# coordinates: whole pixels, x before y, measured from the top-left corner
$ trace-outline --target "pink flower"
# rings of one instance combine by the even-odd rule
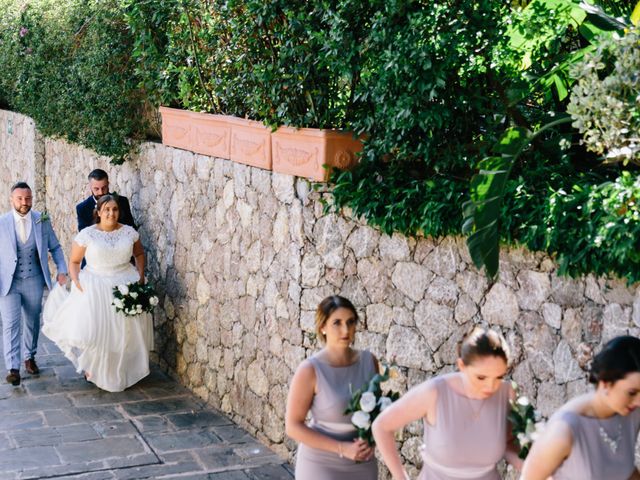
[[[24,26],[20,28],[19,35],[21,37],[25,37],[28,32],[28,29]]]

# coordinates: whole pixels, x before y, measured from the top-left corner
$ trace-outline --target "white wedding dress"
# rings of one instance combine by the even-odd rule
[[[140,237],[134,228],[124,225],[111,232],[99,231],[95,225],[82,230],[74,239],[77,244],[86,247],[85,258],[88,265],[78,274],[82,292],[72,283],[70,294],[58,285],[49,295],[44,307],[42,332],[58,346],[79,372],[85,372],[89,380],[104,390],[112,392],[122,391],[149,374],[149,355],[153,342],[153,328],[151,315],[146,313],[136,316],[128,316],[116,311],[112,303],[114,286],[139,281],[139,273],[130,262],[134,243]]]

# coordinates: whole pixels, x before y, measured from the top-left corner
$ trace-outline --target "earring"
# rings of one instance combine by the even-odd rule
[[[326,331],[322,330],[324,331],[321,331],[322,334],[326,336]]]

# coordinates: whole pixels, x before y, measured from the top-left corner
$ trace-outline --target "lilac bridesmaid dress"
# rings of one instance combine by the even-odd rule
[[[469,398],[453,390],[449,383],[454,374],[439,376],[434,380],[437,393],[435,425],[431,425],[424,419],[424,444],[420,450],[424,463],[418,480],[500,480],[496,465],[503,457],[506,449],[507,427],[507,417],[509,409],[509,384],[504,381],[497,393],[486,399],[478,400]]]
[[[640,408],[625,416],[615,415],[606,419],[600,419],[584,416],[572,411],[560,410],[550,418],[550,422],[565,422],[571,430],[573,441],[571,452],[553,475],[554,480],[627,480],[635,470],[634,454],[636,441],[640,425]]]
[[[342,414],[348,405],[352,390],[359,389],[375,375],[376,371],[372,354],[367,351],[360,351],[356,362],[346,367],[334,367],[322,361],[317,354],[309,359],[316,373],[317,392],[312,401],[310,428],[340,441],[352,441],[356,436],[356,428],[351,424],[350,415]],[[295,471],[295,479],[300,480],[377,480],[377,465],[375,457],[367,462],[358,463],[346,458],[341,458],[335,453],[315,449],[301,443],[298,448]]]

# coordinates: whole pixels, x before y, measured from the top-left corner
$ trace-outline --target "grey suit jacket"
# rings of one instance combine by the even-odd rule
[[[32,232],[35,236],[36,245],[44,278],[48,288],[52,288],[51,274],[49,270],[47,253],[51,252],[53,260],[56,265],[58,273],[67,273],[67,267],[62,249],[51,224],[50,220],[40,221],[41,213],[32,210]],[[17,264],[17,240],[13,215],[11,211],[0,216],[0,296],[5,296],[10,290]]]

